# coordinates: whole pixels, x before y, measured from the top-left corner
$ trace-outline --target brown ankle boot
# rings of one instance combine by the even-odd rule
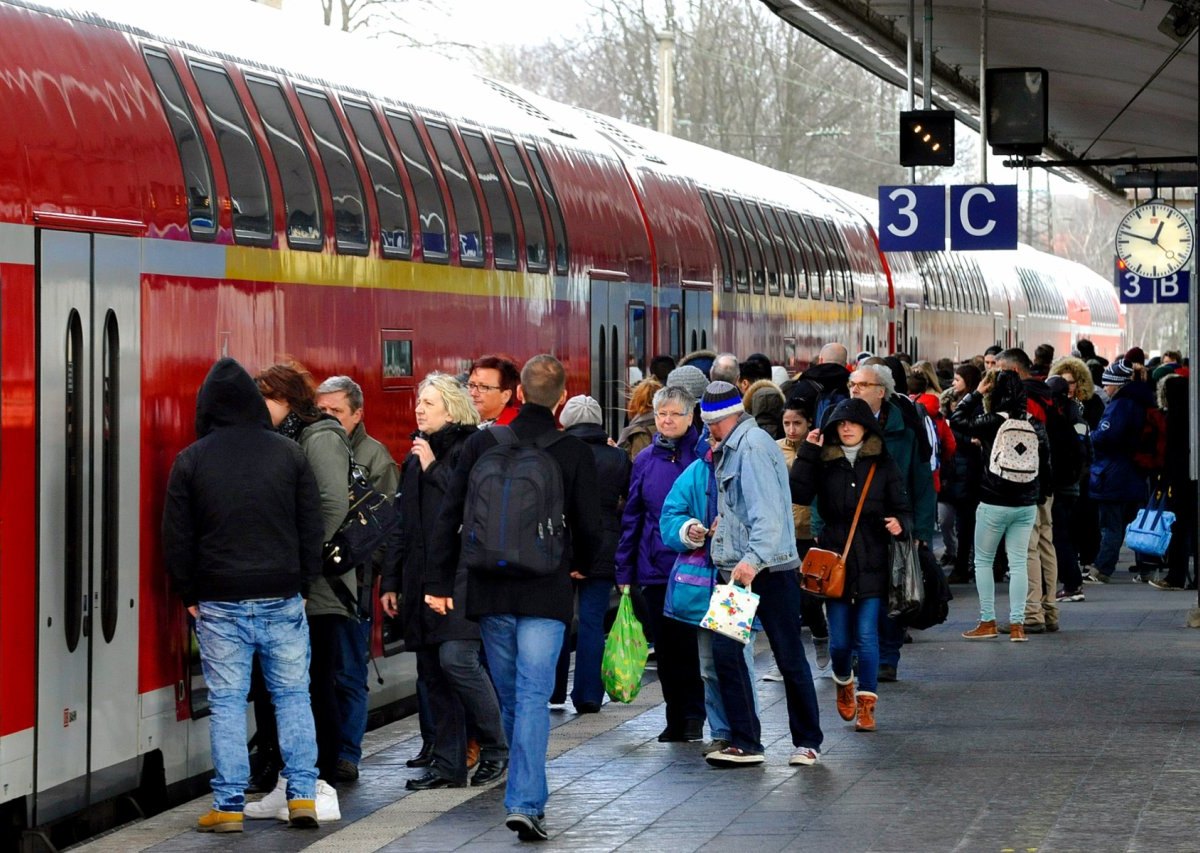
[[[856,711],[854,677],[852,672],[845,682],[840,681],[835,674],[833,678],[836,685],[836,703],[838,712],[842,719],[849,721],[855,718]]]
[[[1010,642],[1027,642],[1026,630],[1024,624],[1017,622],[1013,622],[1010,627]]]
[[[857,712],[855,730],[863,732],[875,731],[876,726],[875,717],[875,711],[877,699],[877,694],[865,691],[859,691],[856,697]]]
[[[998,634],[996,622],[993,618],[992,620],[980,621],[974,629],[962,633],[961,637],[971,640],[996,638]]]

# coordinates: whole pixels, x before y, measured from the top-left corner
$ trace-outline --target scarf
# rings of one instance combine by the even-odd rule
[[[276,431],[282,435],[294,441],[299,441],[301,434],[307,425],[295,412],[289,412],[277,428]]]

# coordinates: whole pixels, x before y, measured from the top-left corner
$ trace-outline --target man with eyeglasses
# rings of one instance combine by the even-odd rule
[[[920,438],[913,427],[908,424],[899,408],[900,401],[891,399],[895,393],[895,380],[887,365],[864,364],[851,374],[848,386],[850,396],[866,401],[883,428],[885,447],[899,468],[913,507],[914,517],[913,538],[925,546],[933,539],[936,522],[936,498],[929,459],[922,457]],[[879,681],[896,681],[901,648],[904,640],[904,627],[881,610],[880,627],[880,652]]]
[[[467,390],[475,407],[481,418],[480,429],[485,429],[493,425],[508,425],[517,415],[519,408],[516,391],[520,376],[515,364],[506,358],[494,355],[485,355],[473,362],[468,375]]]

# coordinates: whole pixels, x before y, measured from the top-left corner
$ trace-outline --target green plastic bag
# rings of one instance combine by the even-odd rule
[[[601,673],[604,686],[609,696],[615,701],[628,704],[635,700],[640,690],[642,678],[648,658],[649,648],[641,625],[633,611],[632,601],[629,592],[625,591],[622,595],[616,618],[606,640],[602,661]]]

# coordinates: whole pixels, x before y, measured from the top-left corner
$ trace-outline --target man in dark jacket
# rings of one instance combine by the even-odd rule
[[[170,474],[162,523],[165,562],[174,587],[195,620],[204,675],[209,688],[211,749],[214,766],[212,809],[199,819],[199,831],[241,831],[249,765],[246,744],[245,711],[253,655],[258,654],[275,708],[287,787],[289,818],[293,825],[316,827],[316,739],[308,687],[310,647],[303,603],[312,580],[320,576],[323,526],[319,492],[312,469],[298,445],[273,431],[267,407],[253,380],[235,360],[224,357],[212,367],[197,396],[196,441],[177,456]]]
[[[601,546],[595,463],[589,448],[573,436],[564,436],[545,449],[561,469],[568,544],[561,567],[554,575],[526,577],[476,571],[469,575],[466,606],[468,618],[478,619],[510,746],[510,765],[505,800],[508,816],[505,823],[524,841],[547,839],[543,816],[548,793],[545,772],[545,758],[549,734],[548,702],[554,686],[555,667],[564,631],[573,619],[572,569],[590,575],[592,565],[570,565],[569,553],[598,554]],[[499,442],[493,430],[485,429],[468,439],[451,480],[432,537],[434,560],[431,575],[441,579],[425,583],[426,601],[437,614],[462,603],[451,599],[460,550],[459,529],[463,520],[469,479],[476,462]],[[556,431],[555,412],[566,401],[566,373],[561,363],[550,354],[531,358],[522,369],[518,398],[524,405],[509,426],[521,442],[531,442],[546,433]],[[517,673],[521,673],[521,692],[517,690]]]
[[[837,343],[830,343],[822,347],[815,364],[802,374],[801,379],[816,383],[821,389],[817,397],[814,412],[814,428],[822,428],[834,406],[840,401],[850,398],[847,386],[850,376],[850,372],[847,367],[848,351],[844,345]]]
[[[578,599],[578,623],[574,682],[571,697],[576,713],[598,713],[605,697],[600,671],[604,644],[604,619],[614,585],[616,551],[621,531],[621,511],[628,489],[631,465],[628,454],[610,444],[602,425],[602,413],[598,401],[588,395],[569,398],[562,411],[560,421],[567,435],[573,436],[588,445],[595,459],[597,474],[597,493],[603,537],[600,551],[594,555],[576,552],[571,563],[593,566],[590,576],[576,570],[571,571]],[[565,703],[571,644],[568,630],[565,636],[558,662],[555,689],[551,699],[551,707]]]

